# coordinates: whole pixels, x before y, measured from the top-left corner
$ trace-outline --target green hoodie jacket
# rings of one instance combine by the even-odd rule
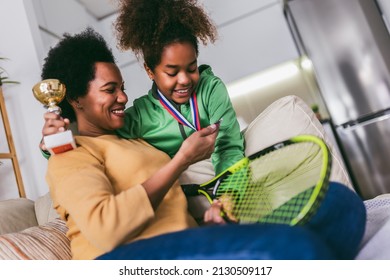
[[[200,78],[196,90],[200,121],[201,127],[203,128],[223,118],[217,138],[216,143],[215,150],[212,156],[212,162],[217,175],[233,164],[244,156],[244,139],[240,131],[240,128],[225,85],[221,80],[213,74],[211,67],[204,65],[199,66]],[[156,91],[156,87],[154,84],[148,94],[134,100],[133,106],[126,109],[125,126],[116,132],[123,138],[141,138],[160,150],[164,151],[172,158],[179,149],[184,139],[185,139],[194,132],[191,128],[184,126],[174,119],[164,107],[160,103]],[[177,110],[188,120],[192,123],[191,111],[189,103],[184,104],[174,104]]]

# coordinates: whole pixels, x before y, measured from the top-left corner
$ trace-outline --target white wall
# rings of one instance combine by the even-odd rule
[[[214,45],[210,44],[206,46],[200,45],[199,63],[211,64],[215,74],[221,77],[225,83],[229,83],[258,71],[263,70],[280,63],[297,58],[298,54],[283,14],[282,1],[278,0],[222,0],[200,0],[203,4],[217,25],[219,33],[219,39]],[[129,96],[129,104],[136,98],[145,94],[150,86],[150,81],[144,72],[142,64],[129,52],[121,52],[115,49],[115,54],[118,59],[126,84],[127,92]],[[117,45],[113,34],[112,23],[115,19],[115,15],[100,22],[100,29],[107,37],[113,48]]]
[[[220,38],[214,45],[210,45],[200,49],[200,63],[207,63],[212,65],[214,72],[218,75],[227,83],[229,83],[246,76],[292,59],[296,58],[298,54],[284,17],[281,2],[277,0],[268,0],[254,1],[250,0],[242,1],[223,1],[222,7],[220,1],[210,0],[204,0],[205,6],[209,7],[210,15],[214,18],[219,30]]]
[[[38,58],[41,54],[43,48],[35,18],[35,14],[31,12],[33,9],[31,5],[31,1],[15,0],[0,0],[0,41],[0,56],[9,58],[9,61],[3,63],[2,65],[7,71],[11,78],[20,82],[20,85],[5,85],[3,88],[11,128],[27,196],[33,198],[47,191],[44,176],[46,165],[46,161],[41,156],[37,146],[41,138],[42,116],[44,111],[41,105],[34,99],[31,89],[32,85],[39,81],[40,63]],[[0,168],[0,195],[1,199],[9,198],[15,196],[16,186],[12,186],[4,185],[3,182],[8,182],[7,178],[14,175],[8,172],[4,173]],[[4,143],[5,139],[3,137],[0,141]]]
[[[114,50],[125,80],[130,106],[133,99],[145,94],[150,87],[150,83],[141,65],[130,52],[121,52],[117,50],[112,28],[115,15],[100,21],[95,20],[76,0],[0,0],[0,56],[5,56],[11,59],[6,65],[11,77],[20,81],[21,85],[5,87],[6,101],[18,155],[22,169],[22,173],[28,198],[34,199],[48,192],[44,177],[47,163],[40,154],[37,146],[40,140],[44,109],[32,96],[31,88],[40,78],[40,71],[43,59],[50,47],[54,45],[64,32],[75,33],[90,25],[103,34]],[[229,84],[248,75],[297,58],[298,54],[283,14],[281,0],[201,0],[218,26],[220,38],[215,44],[200,48],[199,62],[211,65],[217,75]],[[0,191],[0,200],[15,195],[11,190],[8,192]],[[6,188],[0,182],[0,189]]]

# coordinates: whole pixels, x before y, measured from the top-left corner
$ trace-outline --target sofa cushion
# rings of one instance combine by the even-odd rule
[[[59,217],[58,213],[54,210],[52,201],[50,195],[50,193],[48,193],[43,196],[39,197],[35,202],[34,208],[35,207],[36,218],[38,222],[39,225],[42,225],[46,223],[54,220]]]
[[[34,209],[34,201],[24,198],[18,198],[14,199],[5,200],[0,202],[0,234],[10,233],[13,232],[17,232],[25,229],[37,225],[37,222]]]
[[[352,189],[354,189],[348,175],[340,156],[337,151],[332,141],[325,131],[324,128],[313,112],[303,100],[296,96],[291,95],[279,99],[267,107],[246,129],[244,134],[246,143],[245,150],[245,155],[250,155],[276,143],[287,139],[297,135],[308,134],[317,136],[325,140],[332,156],[332,168],[330,176],[330,180],[342,183]]]
[[[71,259],[70,242],[66,236],[67,228],[65,222],[59,219],[56,219],[41,226],[35,226],[19,232],[0,235],[0,260],[52,260]]]

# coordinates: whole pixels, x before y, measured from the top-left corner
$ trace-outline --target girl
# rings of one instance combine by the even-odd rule
[[[146,73],[153,82],[152,86],[147,95],[135,100],[133,106],[126,110],[126,123],[122,129],[116,131],[122,138],[142,138],[157,148],[165,152],[172,157],[176,154],[183,140],[195,131],[221,120],[219,133],[212,159],[215,171],[218,174],[243,157],[244,151],[244,143],[236,117],[224,83],[213,74],[211,67],[204,65],[198,67],[197,58],[199,53],[198,46],[199,40],[206,44],[208,40],[214,42],[217,35],[216,28],[203,9],[194,0],[155,0],[145,1],[123,0],[120,3],[119,15],[115,24],[119,45],[124,50],[131,49],[138,57],[143,59]]]

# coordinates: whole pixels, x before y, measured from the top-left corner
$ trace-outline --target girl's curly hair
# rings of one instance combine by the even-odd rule
[[[217,29],[211,19],[202,7],[198,4],[196,0],[119,0],[119,15],[114,25],[118,41],[118,47],[123,50],[132,50],[138,58],[142,57],[149,68],[153,69],[160,63],[162,52],[165,46],[175,42],[188,42],[192,44],[198,55],[198,43],[199,39],[205,46],[209,40],[213,44],[217,37]]]
[[[59,105],[62,111],[62,116],[68,118],[71,122],[77,120],[74,111],[68,100],[75,100],[79,97],[87,95],[89,87],[89,82],[95,78],[95,62],[104,62],[115,63],[115,59],[111,50],[102,36],[91,28],[89,26],[86,30],[73,36],[67,33],[64,34],[62,39],[54,47],[50,49],[44,63],[41,74],[41,79],[59,79],[66,87],[66,97]]]

